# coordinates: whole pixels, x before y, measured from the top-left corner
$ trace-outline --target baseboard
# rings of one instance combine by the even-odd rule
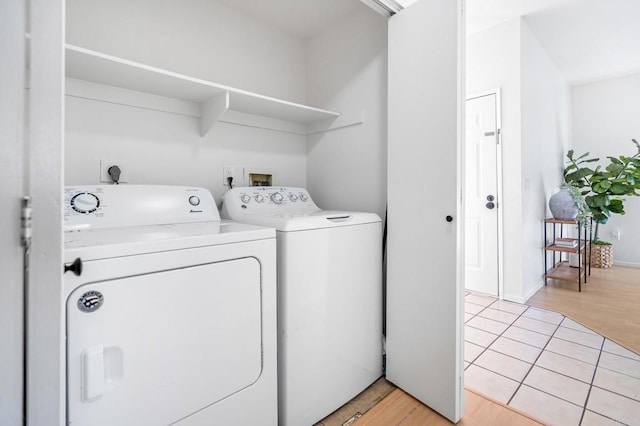
[[[619,261],[614,261],[613,264],[618,266],[622,266],[636,268],[640,268],[640,263],[631,262]]]
[[[501,297],[505,300],[521,304],[525,304],[532,296],[544,286],[544,281],[540,281],[539,283],[526,294],[524,296],[516,295],[510,295],[506,294]]]

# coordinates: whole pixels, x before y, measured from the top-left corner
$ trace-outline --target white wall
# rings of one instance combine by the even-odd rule
[[[521,231],[522,188],[521,181],[521,95],[520,74],[521,70],[520,19],[514,19],[485,31],[473,34],[467,38],[466,75],[467,94],[472,95],[477,93],[500,88],[502,101],[502,137],[503,199],[497,201],[502,204],[504,223],[504,235],[508,236],[519,235]],[[506,237],[504,241],[504,262],[503,266],[504,286],[504,298],[517,300],[523,295],[522,280],[522,253],[519,238]]]
[[[504,251],[503,268],[504,286],[502,298],[524,303],[543,283],[542,221],[548,214],[548,198],[554,193],[561,182],[564,156],[570,143],[570,105],[569,86],[524,21],[518,18],[469,36],[467,40],[467,93],[471,95],[500,87],[502,98],[502,143],[503,197],[502,201],[504,229]]]
[[[235,87],[304,104],[306,89],[305,62],[305,44],[303,40],[285,33],[215,0],[67,0],[67,42],[149,65]]]
[[[117,0],[108,2],[95,0],[69,0],[67,16],[68,42],[147,64],[255,92],[298,102],[306,102],[306,55],[305,42],[219,3],[209,0],[162,1],[148,0]],[[67,97],[66,169],[65,184],[98,184],[100,159],[126,161],[128,182],[134,184],[178,184],[203,186],[211,190],[218,201],[225,190],[222,185],[222,165],[272,169],[276,174],[276,184],[306,187],[306,153],[305,136],[256,129],[218,122],[207,136],[202,139],[198,134],[198,124],[195,118],[83,99]]]
[[[365,8],[309,42],[307,58],[308,82],[308,102],[351,115],[365,111],[365,124],[308,137],[307,183],[312,195],[321,208],[375,212],[383,218],[386,204],[386,147],[387,37],[387,19]]]
[[[636,150],[630,139],[640,140],[640,122],[638,114],[640,110],[640,73],[632,75],[572,87],[571,93],[573,108],[573,145],[576,153],[590,152],[592,156],[604,159],[608,156],[634,155]],[[626,197],[624,216],[614,215],[606,225],[600,227],[600,238],[614,243],[614,263],[629,266],[640,267],[640,251],[637,244],[640,239],[640,197]],[[617,241],[611,233],[620,229],[621,239]]]
[[[522,209],[521,232],[522,262],[522,293],[525,300],[532,296],[543,284],[543,270],[544,254],[541,249],[543,242],[542,220],[550,215],[548,204],[549,197],[558,191],[558,187],[563,181],[564,159],[571,143],[571,108],[570,89],[568,83],[547,54],[525,22],[521,22],[521,35],[522,139],[522,166],[521,170],[522,182]]]

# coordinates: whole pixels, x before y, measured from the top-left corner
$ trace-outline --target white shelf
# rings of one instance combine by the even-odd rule
[[[144,93],[196,103],[201,106],[201,133],[203,137],[220,118],[229,110],[247,114],[306,125],[321,122],[329,128],[332,121],[339,117],[340,113],[307,106],[245,91],[153,67],[83,48],[66,44],[66,73],[67,77]]]

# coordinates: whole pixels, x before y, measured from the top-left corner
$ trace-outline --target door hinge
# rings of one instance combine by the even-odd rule
[[[32,213],[31,200],[29,196],[23,196],[21,203],[21,243],[23,247],[29,247],[31,242],[32,234]]]

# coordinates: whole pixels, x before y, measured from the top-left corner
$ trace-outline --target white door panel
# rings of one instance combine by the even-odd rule
[[[0,358],[0,425],[13,426],[22,425],[23,419],[22,402],[23,386],[23,258],[20,243],[20,207],[21,197],[25,195],[24,178],[24,154],[23,150],[25,81],[25,0],[2,0],[0,4],[0,59],[0,141],[0,198],[2,205],[0,213],[0,269],[2,276],[0,287],[0,341],[2,346]]]
[[[81,285],[69,295],[66,306],[67,324],[68,392],[69,424],[97,426],[122,424],[151,425],[170,424],[183,418],[253,384],[260,377],[262,369],[262,344],[260,263],[254,257],[246,258]],[[78,305],[82,296],[93,291],[99,292],[103,298],[103,304],[94,312],[83,312]]]
[[[498,201],[497,145],[498,137],[496,106],[497,99],[496,93],[467,100],[466,105],[465,204],[465,260],[466,264],[465,283],[467,289],[492,295],[498,296],[499,285],[498,278]]]
[[[462,349],[462,296],[460,236],[463,231],[460,221],[460,149],[463,121],[460,114],[464,107],[462,82],[464,33],[461,1],[441,0],[421,0],[392,17],[389,22],[388,108],[388,191],[387,326],[387,379],[452,421],[457,422],[462,414],[462,388],[463,372]]]

